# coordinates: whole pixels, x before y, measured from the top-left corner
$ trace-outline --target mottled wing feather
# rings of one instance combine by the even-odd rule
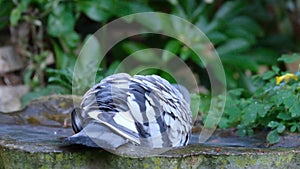
[[[156,138],[153,143],[153,147],[159,147],[174,146],[183,145],[182,142],[187,142],[188,137],[191,129],[191,124],[192,124],[190,111],[189,106],[186,101],[185,102],[181,93],[166,81],[158,76],[154,75],[148,76],[141,76],[137,75],[133,78],[140,80],[139,84],[145,87],[147,86],[151,86],[151,92],[146,92],[145,94],[147,106],[146,114],[148,115],[148,119],[153,119],[149,122],[151,126],[155,126],[149,128],[149,132],[152,138]],[[149,113],[154,107],[155,109],[155,113]],[[150,114],[153,117],[149,117]]]
[[[135,75],[134,77],[131,77],[127,74],[116,74],[104,79],[85,94],[84,99],[82,103],[82,107],[84,111],[83,116],[92,117],[126,138],[138,144],[153,147],[166,147],[182,145],[187,142],[188,137],[191,127],[191,116],[188,103],[184,101],[182,94],[168,82],[156,75],[146,76]],[[93,115],[87,115],[86,112],[93,112]]]
[[[105,125],[126,138],[140,145],[139,134],[135,127],[132,123],[134,123],[134,120],[130,113],[128,113],[129,109],[127,105],[127,101],[130,79],[132,78],[126,74],[116,74],[104,79],[98,84],[96,85],[85,94],[81,106],[83,110],[83,116],[91,118]]]

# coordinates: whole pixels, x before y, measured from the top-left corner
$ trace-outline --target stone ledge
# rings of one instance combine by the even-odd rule
[[[63,169],[72,168],[109,168],[113,169],[126,168],[156,168],[160,169],[167,168],[229,168],[233,169],[240,168],[273,168],[296,168],[300,166],[300,156],[299,149],[295,150],[290,149],[278,150],[280,149],[266,150],[262,150],[266,152],[261,152],[261,150],[239,149],[239,153],[237,153],[236,148],[228,147],[221,150],[223,152],[216,153],[215,151],[218,147],[189,146],[182,149],[173,150],[157,157],[139,158],[120,157],[98,149],[88,149],[84,148],[73,151],[69,150],[65,150],[61,152],[38,152],[32,153],[15,149],[0,147],[0,165],[3,169],[16,168],[26,168],[30,169],[35,168],[59,168]]]
[[[62,143],[63,139],[72,134],[72,129],[68,126],[63,126],[63,120],[68,116],[68,112],[72,109],[74,97],[66,96],[51,96],[35,101],[22,111],[12,114],[0,114],[0,169],[9,169],[22,168],[26,169],[39,168],[56,168],[65,169],[72,168],[76,169],[87,168],[102,168],[106,169],[133,168],[155,168],[159,169],[170,168],[229,168],[233,169],[244,168],[268,168],[266,169],[297,168],[300,166],[300,147],[294,148],[252,148],[223,146],[201,145],[191,145],[181,148],[174,149],[157,156],[144,158],[133,158],[121,156],[117,156],[100,149],[93,149],[81,146],[67,146]],[[19,120],[16,124],[13,117],[17,114],[21,115],[21,124]],[[34,123],[27,118],[35,117]],[[45,117],[45,113],[52,114]],[[76,102],[75,105],[78,105],[78,98]],[[62,116],[57,116],[60,114],[65,114]],[[57,122],[52,122],[54,118]]]

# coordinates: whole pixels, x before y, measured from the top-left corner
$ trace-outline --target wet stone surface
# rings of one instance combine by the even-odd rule
[[[282,142],[269,148],[264,147],[263,133],[255,137],[241,138],[234,135],[230,131],[226,133],[217,132],[204,144],[194,144],[185,147],[174,149],[157,156],[142,158],[123,157],[112,154],[100,149],[94,149],[76,145],[66,145],[62,142],[65,138],[73,134],[70,124],[70,113],[74,106],[78,106],[81,98],[69,96],[51,96],[32,102],[29,106],[18,112],[6,114],[1,113],[0,118],[0,169],[21,168],[104,168],[199,168],[299,168],[300,164],[300,146],[299,135],[288,135],[283,137]],[[192,139],[196,140],[196,134]]]
[[[72,135],[73,132],[71,128],[64,128],[48,127],[42,126],[22,125],[0,125],[0,145],[1,145],[7,148],[16,149],[32,153],[37,152],[61,152],[63,151],[60,147],[64,138],[69,135]]]

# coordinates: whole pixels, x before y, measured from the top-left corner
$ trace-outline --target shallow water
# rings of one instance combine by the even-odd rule
[[[0,125],[0,143],[6,147],[14,148],[30,152],[50,152],[48,151],[54,152],[61,151],[59,147],[62,145],[62,142],[65,137],[73,134],[72,128],[61,128],[41,126],[25,125]]]

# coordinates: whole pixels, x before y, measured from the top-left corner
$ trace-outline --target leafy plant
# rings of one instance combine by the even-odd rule
[[[18,30],[27,30],[27,33],[15,38],[22,55],[28,59],[28,65],[24,79],[25,83],[34,91],[23,98],[27,101],[32,98],[51,93],[72,93],[73,68],[80,48],[88,36],[96,30],[93,26],[97,28],[115,18],[134,13],[157,10],[175,15],[185,19],[192,23],[205,33],[214,45],[224,65],[227,78],[227,83],[230,89],[234,89],[229,92],[224,113],[219,124],[220,128],[238,127],[240,136],[253,133],[253,129],[259,127],[267,127],[272,129],[267,139],[272,143],[278,141],[278,135],[289,129],[292,132],[300,130],[297,121],[299,119],[296,104],[298,102],[297,87],[298,82],[292,81],[276,85],[274,77],[281,74],[278,67],[274,66],[272,70],[253,79],[248,74],[257,74],[260,65],[272,66],[277,64],[276,59],[283,50],[288,51],[292,49],[297,49],[296,45],[291,45],[295,40],[291,37],[296,37],[297,29],[292,29],[296,22],[286,9],[287,4],[293,15],[297,14],[298,4],[294,1],[289,0],[276,5],[271,2],[258,0],[248,1],[216,1],[212,4],[207,1],[189,0],[172,0],[160,2],[163,6],[146,0],[140,1],[92,0],[88,1],[80,0],[73,1],[53,0],[19,0],[9,1],[0,0],[0,6],[5,3],[6,9],[0,11],[0,20],[10,12],[10,25],[13,35],[18,34]],[[97,71],[97,81],[113,72],[124,57],[124,53],[131,54],[142,63],[149,63],[156,54],[148,50],[141,53],[144,57],[136,57],[133,53],[137,51],[151,47],[159,48],[169,52],[162,52],[161,63],[169,66],[169,62],[173,56],[170,52],[178,56],[190,65],[193,70],[199,77],[201,83],[209,87],[209,80],[205,73],[203,64],[197,55],[189,48],[176,39],[163,37],[156,35],[144,35],[139,39],[129,38],[120,43],[110,52],[108,57]],[[181,34],[181,38],[193,39],[193,35],[185,25],[173,25],[171,20],[162,27],[161,22],[148,17],[145,26],[149,29],[163,29],[167,31],[176,31]],[[90,84],[88,79],[77,79],[79,85],[74,87],[80,89],[77,94],[82,94]],[[155,73],[172,80],[167,73],[156,69],[152,69],[141,73]],[[52,54],[55,58],[55,65],[47,66],[46,61],[47,56]],[[0,22],[0,29],[5,26],[8,22]],[[281,60],[289,61],[289,57],[282,57]],[[290,98],[275,100],[280,96]],[[207,47],[202,46],[204,55]],[[277,10],[270,10],[276,12],[270,12],[269,7]],[[281,21],[273,22],[278,17]],[[254,95],[249,98],[244,95]],[[206,108],[200,107],[201,112]],[[133,72],[139,72],[136,68]],[[293,103],[291,98],[295,99]]]
[[[299,91],[300,81],[299,82],[300,70],[294,74],[286,72],[280,72],[279,68],[273,65],[272,69],[261,75],[254,76],[253,79],[256,85],[257,89],[252,96],[248,98],[242,96],[244,89],[235,89],[228,92],[225,110],[218,126],[221,128],[237,127],[239,136],[251,135],[254,133],[254,129],[261,128],[269,128],[270,130],[266,138],[269,143],[272,144],[277,143],[280,139],[280,134],[287,132],[300,132],[300,95]],[[299,58],[298,53],[293,55],[283,55],[277,60],[287,62],[291,62]]]
[[[27,57],[27,67],[25,73],[24,80],[34,93],[32,96],[37,96],[46,94],[48,92],[36,92],[49,84],[59,85],[67,91],[71,94],[70,85],[70,78],[72,78],[74,65],[78,55],[78,52],[86,36],[90,33],[94,33],[93,30],[84,34],[77,31],[83,23],[80,22],[84,19],[91,23],[96,22],[105,23],[112,18],[139,12],[152,10],[145,3],[130,1],[127,2],[95,0],[87,1],[80,0],[76,1],[71,1],[55,0],[51,1],[45,0],[26,0],[4,1],[0,0],[0,4],[8,7],[0,12],[0,19],[10,14],[9,18],[11,30],[21,55]],[[55,60],[54,68],[46,68],[46,58],[53,53]],[[0,28],[6,26],[7,22],[1,22]],[[86,85],[81,88],[85,89]],[[56,91],[59,93],[60,89]]]
[[[197,26],[211,41],[216,49],[224,66],[227,79],[227,84],[230,89],[239,87],[244,88],[250,93],[254,92],[254,87],[250,78],[245,74],[250,72],[253,74],[257,73],[260,65],[271,65],[276,64],[276,58],[280,55],[272,47],[261,44],[261,38],[263,38],[265,33],[263,28],[256,17],[249,11],[252,6],[249,1],[229,1],[210,3],[203,1],[190,0],[186,1],[180,0],[170,0],[165,9],[172,11],[169,13],[185,19]],[[123,49],[128,55],[141,48],[158,47],[171,52],[179,57],[186,62],[190,64],[192,68],[198,75],[201,82],[209,88],[208,79],[203,70],[204,68],[203,64],[197,55],[193,51],[178,40],[170,38],[162,37],[154,35],[143,36],[143,40],[139,42],[135,42],[127,41],[123,43]],[[193,39],[193,34],[183,25],[177,25],[171,22],[164,24],[170,26],[164,28],[162,24],[167,21],[156,18],[154,22],[149,17],[149,24],[141,23],[150,30],[155,29],[163,29],[172,32],[176,32],[182,35],[182,38]],[[163,61],[167,61],[169,57],[168,54],[164,54]],[[204,56],[208,49],[204,46],[202,52]],[[264,8],[263,4],[252,5]],[[148,43],[155,38],[155,43]],[[261,15],[267,15],[264,11]]]
[[[2,8],[0,12],[0,30],[5,27],[9,24],[8,20],[10,13],[13,8],[13,3],[11,1],[1,0],[0,1],[0,6],[3,7],[5,6],[5,8]]]
[[[274,64],[278,55],[272,48],[264,47],[263,45],[259,45],[260,39],[264,35],[264,31],[257,20],[249,10],[255,4],[248,4],[253,2],[237,0],[239,1],[227,1],[216,3],[197,2],[192,0],[188,1],[182,1],[178,0],[174,5],[173,12],[174,14],[184,18],[195,24],[210,39],[217,51],[224,66],[227,79],[227,85],[230,89],[240,87],[245,88],[249,93],[253,92],[253,85],[246,73],[248,70],[254,74],[258,72],[259,65],[263,64],[268,65]]]
[[[290,74],[286,72],[280,72],[279,68],[274,66],[272,69],[261,76],[256,76],[255,78],[257,82],[261,85],[251,98],[245,100],[245,104],[242,113],[243,113],[239,127],[240,134],[243,135],[248,134],[245,129],[249,131],[254,128],[259,126],[271,128],[271,130],[267,136],[267,141],[271,144],[275,143],[279,141],[279,135],[286,131],[295,132],[300,132],[299,119],[300,121],[300,106],[299,83],[298,79],[300,74],[300,71],[294,74]],[[291,61],[291,58],[284,54],[279,60],[287,61]],[[296,54],[294,58],[300,58]],[[278,76],[275,78],[276,74]]]

